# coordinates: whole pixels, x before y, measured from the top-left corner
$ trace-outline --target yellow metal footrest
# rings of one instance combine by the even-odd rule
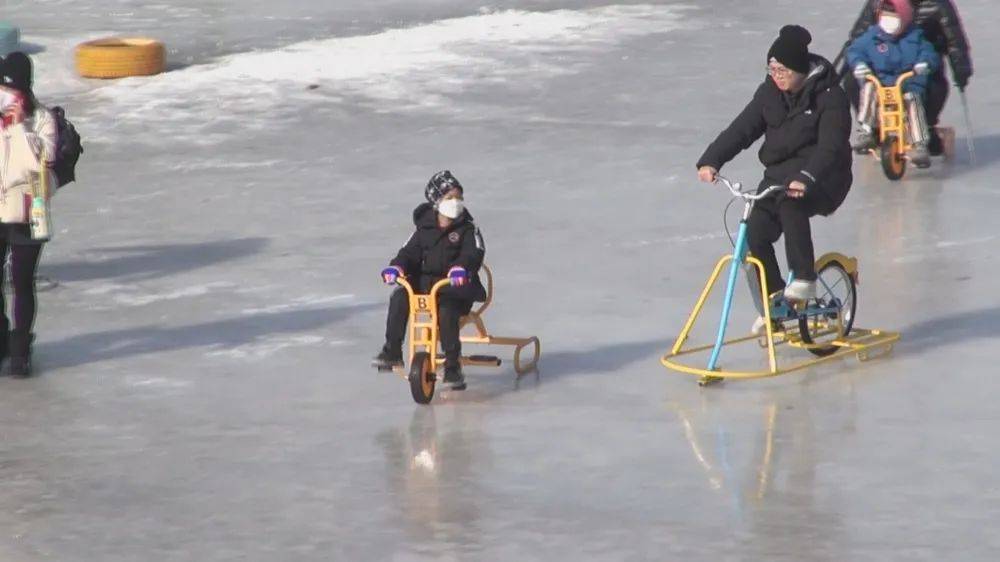
[[[661,358],[661,362],[665,367],[682,373],[704,377],[747,379],[771,377],[796,371],[825,362],[851,355],[856,355],[860,361],[867,361],[888,354],[900,337],[899,333],[880,330],[862,329],[854,329],[848,337],[817,344],[805,344],[801,339],[786,332],[775,333],[775,345],[785,343],[792,347],[815,348],[834,346],[841,348],[825,357],[815,357],[795,363],[787,367],[782,367],[776,364],[774,368],[754,371],[738,371],[719,369],[713,371],[680,363],[675,358],[707,351],[712,349],[715,345],[706,345],[667,353]],[[724,346],[760,339],[758,335],[753,335],[724,341]]]
[[[514,354],[514,364],[515,372],[520,376],[535,370],[539,361],[541,348],[539,339],[535,337],[525,338],[465,336],[461,336],[460,341],[464,344],[498,345],[515,347]],[[494,356],[480,355],[474,355],[462,356],[461,361],[463,366],[480,367],[498,367],[502,364],[502,360]],[[408,367],[395,367],[392,371],[406,380],[408,376]],[[526,362],[522,360],[522,353],[529,345],[534,347],[531,359]],[[437,359],[439,364],[443,364],[444,356],[439,353]]]
[[[492,336],[461,336],[461,343],[471,344],[514,346],[514,367],[517,374],[522,375],[535,370],[539,360],[541,348],[540,341],[537,337],[520,338]],[[528,346],[533,346],[533,352],[530,361],[522,361],[522,353]],[[468,364],[480,366],[496,366],[500,364],[486,364],[476,362]]]
[[[480,367],[498,367],[502,364],[502,360],[496,356],[486,355],[476,355],[461,356],[460,361],[463,366]],[[438,354],[438,362],[443,365],[446,360],[445,356],[442,354]]]

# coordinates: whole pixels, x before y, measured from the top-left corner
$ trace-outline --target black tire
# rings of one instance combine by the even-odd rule
[[[839,314],[843,319],[843,331],[836,334],[835,339],[847,336],[852,329],[856,311],[857,299],[855,280],[841,263],[832,260],[817,273],[817,298],[811,302],[817,306],[827,306],[835,299],[840,303]],[[818,338],[812,335],[810,322],[818,319],[814,316],[810,317],[800,316],[798,320],[801,339],[805,344],[814,344]],[[808,349],[814,355],[825,357],[840,349],[836,344]]]
[[[907,163],[905,159],[898,149],[899,139],[894,136],[889,136],[880,148],[881,163],[884,173],[889,180],[896,181],[902,178],[905,173]]]
[[[426,404],[430,403],[433,397],[436,383],[437,374],[430,369],[430,355],[426,352],[419,352],[414,355],[411,365],[408,378],[413,399],[419,404]]]

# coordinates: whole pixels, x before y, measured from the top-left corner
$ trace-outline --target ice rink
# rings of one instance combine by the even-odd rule
[[[801,374],[706,388],[660,365],[715,261],[730,249],[721,218],[729,193],[696,181],[694,161],[742,107],[764,77],[765,53],[782,25],[797,22],[813,31],[812,51],[835,57],[864,1],[795,2],[494,0],[487,5],[453,0],[178,0],[6,0],[2,18],[18,25],[36,66],[36,92],[43,103],[65,105],[86,146],[76,176],[52,204],[57,234],[43,254],[34,379],[0,379],[0,561],[120,561],[740,560],[921,561],[997,559],[1000,540],[990,529],[1000,517],[1000,377],[1000,294],[995,293],[1000,214],[1000,67],[1000,7],[992,0],[960,0],[976,71],[968,90],[978,162],[970,161],[957,89],[941,119],[957,131],[956,157],[889,183],[873,158],[855,158],[853,190],[837,214],[812,221],[817,254],[837,250],[860,260],[857,325],[903,333],[892,356],[874,361],[837,360]],[[539,372],[516,380],[512,366],[468,370],[466,392],[439,392],[431,406],[415,405],[404,380],[368,367],[382,343],[388,294],[377,274],[412,231],[411,215],[431,174],[446,167],[462,181],[497,278],[497,299],[486,320],[498,334],[538,334],[544,347]],[[102,83],[75,77],[72,54],[76,43],[113,33],[155,36],[169,47],[169,73]],[[722,171],[753,185],[762,172],[752,149]],[[741,293],[731,329],[747,331],[755,314]],[[696,335],[707,343],[713,317]]]

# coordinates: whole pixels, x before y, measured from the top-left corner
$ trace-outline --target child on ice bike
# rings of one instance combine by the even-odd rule
[[[464,207],[464,188],[448,170],[435,173],[425,188],[425,201],[412,212],[416,230],[381,275],[384,282],[392,286],[400,276],[406,278],[417,293],[427,293],[436,282],[445,278],[450,279],[450,286],[438,291],[438,316],[440,341],[445,355],[445,382],[461,387],[464,381],[461,365],[460,319],[471,311],[473,303],[485,300],[486,292],[478,274],[484,260],[485,250],[483,239],[470,214]],[[373,361],[373,366],[384,369],[403,365],[402,346],[409,318],[409,300],[406,290],[400,287],[392,294],[388,312],[385,344]]]
[[[873,73],[884,86],[893,86],[900,75],[912,69],[917,74],[903,84],[904,100],[911,147],[908,157],[918,167],[930,166],[930,153],[928,147],[930,132],[924,108],[924,100],[929,75],[936,72],[941,63],[941,58],[918,26],[913,25],[913,9],[909,0],[884,0],[880,6],[876,24],[852,42],[846,52],[847,63],[854,71],[854,75],[861,83],[861,93],[857,116],[858,132],[853,146],[860,154],[876,146],[877,98],[876,86],[866,78]]]

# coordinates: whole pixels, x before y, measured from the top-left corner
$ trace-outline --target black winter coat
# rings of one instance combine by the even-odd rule
[[[852,123],[848,98],[837,82],[837,77],[830,63],[819,55],[810,55],[812,68],[801,91],[794,95],[783,93],[769,76],[760,85],[748,105],[706,150],[696,167],[710,166],[718,170],[762,136],[764,141],[759,151],[759,160],[767,168],[759,190],[775,184],[786,185],[792,181],[800,181],[807,186],[807,196],[815,198],[819,212],[826,216],[836,210],[845,199],[853,180],[851,168],[853,156],[849,142]]]
[[[938,53],[948,56],[956,81],[963,85],[973,73],[969,44],[956,8],[951,0],[911,0],[914,10],[914,23],[922,28],[925,36],[934,46]],[[870,26],[876,23],[877,12],[882,0],[868,0],[852,29],[850,36],[852,40],[863,34]]]
[[[470,301],[483,301],[486,297],[486,291],[478,275],[485,256],[485,246],[480,232],[467,210],[445,229],[438,228],[437,212],[431,204],[423,203],[414,210],[413,217],[416,230],[389,265],[401,267],[416,291],[427,292],[435,282],[446,277],[452,267],[461,266],[468,272],[469,282],[465,286],[448,288],[446,294]]]

